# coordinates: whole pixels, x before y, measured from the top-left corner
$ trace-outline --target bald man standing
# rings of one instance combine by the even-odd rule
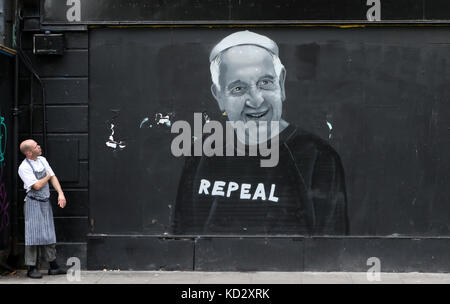
[[[50,191],[48,182],[50,182],[58,194],[58,205],[63,209],[66,204],[66,200],[59,182],[52,169],[46,159],[41,156],[42,152],[41,147],[33,140],[29,139],[24,141],[20,144],[20,150],[26,157],[19,167],[18,171],[19,175],[24,183],[24,187],[27,193],[25,200],[24,210],[25,222],[25,264],[28,268],[27,277],[41,279],[42,275],[36,266],[38,251],[45,256],[50,266],[47,274],[52,275],[65,274],[67,271],[59,267],[56,262],[56,239],[54,225],[52,208],[50,204]]]

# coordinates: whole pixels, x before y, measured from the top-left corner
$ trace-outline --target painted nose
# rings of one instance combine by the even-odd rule
[[[264,101],[264,99],[261,92],[255,88],[253,87],[252,87],[249,92],[248,96],[245,103],[247,107],[255,108],[255,109],[259,108]]]

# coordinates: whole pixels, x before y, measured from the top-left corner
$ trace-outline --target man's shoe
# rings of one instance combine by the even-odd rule
[[[34,268],[30,270],[27,273],[27,275],[29,278],[38,279],[42,278],[42,274],[40,272],[37,268]]]
[[[55,268],[57,269],[49,269],[48,271],[48,275],[60,275],[65,274],[68,272],[64,269],[60,268]]]

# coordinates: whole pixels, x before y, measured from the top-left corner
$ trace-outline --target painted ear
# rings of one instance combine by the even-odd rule
[[[211,91],[213,96],[216,100],[218,104],[221,111],[224,111],[221,100],[219,96],[220,92],[215,84],[212,84],[211,87]]]
[[[285,85],[286,73],[286,69],[283,67],[280,73],[279,80],[279,85],[280,85],[282,101],[284,101],[286,99],[285,90]]]

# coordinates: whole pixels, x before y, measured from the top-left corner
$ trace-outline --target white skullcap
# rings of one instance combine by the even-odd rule
[[[242,31],[236,32],[226,37],[217,44],[213,49],[210,54],[209,60],[212,62],[218,54],[232,47],[240,45],[254,45],[259,46],[266,49],[270,52],[277,56],[279,52],[277,44],[269,38],[265,36],[246,30],[247,31]]]

